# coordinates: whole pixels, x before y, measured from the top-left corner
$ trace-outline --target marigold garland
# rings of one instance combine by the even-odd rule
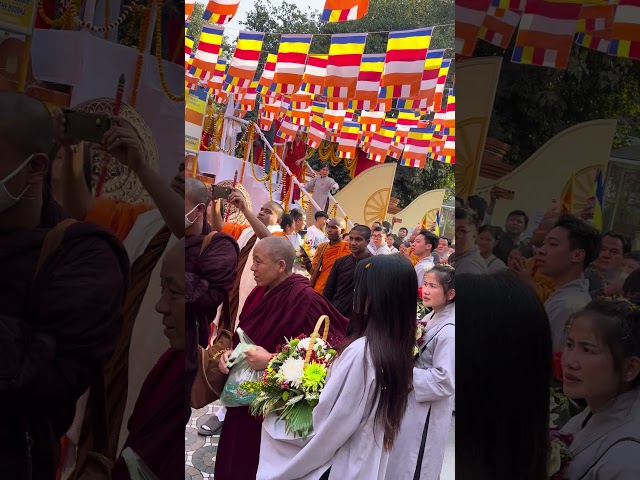
[[[162,15],[161,14],[161,5],[159,1],[154,0],[157,7],[155,30],[156,28],[155,39],[156,47],[155,52],[160,81],[163,90],[166,96],[171,100],[175,102],[184,102],[185,98],[185,95],[179,96],[172,94],[166,81],[162,56],[162,47],[161,24]]]
[[[146,50],[148,32],[150,21],[151,6],[153,5],[154,0],[148,0],[147,8],[144,11],[142,20],[139,41],[138,54],[136,62],[136,67],[134,75],[133,86],[130,105],[135,108],[137,100],[137,94],[140,82],[144,58],[144,54]]]

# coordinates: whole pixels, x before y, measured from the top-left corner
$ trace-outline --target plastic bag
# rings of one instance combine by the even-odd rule
[[[158,478],[143,461],[129,446],[121,454],[125,461],[131,480],[159,480]]]
[[[230,372],[219,400],[219,403],[227,407],[249,406],[256,397],[258,393],[251,393],[247,392],[240,387],[244,382],[252,382],[261,381],[264,370],[257,371],[252,369],[249,365],[246,358],[245,352],[255,349],[255,345],[242,329],[238,326],[237,333],[241,341],[231,354],[227,363]]]

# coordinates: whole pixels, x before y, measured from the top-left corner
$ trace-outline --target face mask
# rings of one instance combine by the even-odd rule
[[[201,205],[203,205],[204,204],[199,204],[195,207],[185,215],[185,228],[189,228],[190,227],[194,224],[196,220],[194,219],[193,221],[189,220],[188,216],[193,212]]]
[[[27,185],[21,193],[16,198],[7,190],[6,186],[7,182],[17,175],[31,160],[35,155],[31,155],[15,170],[2,180],[0,182],[0,214],[13,206],[22,199],[31,185]]]

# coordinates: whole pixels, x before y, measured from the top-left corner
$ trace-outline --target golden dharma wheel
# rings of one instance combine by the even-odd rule
[[[429,210],[423,217],[421,221],[421,223],[422,227],[427,229],[429,230],[436,220],[436,215],[439,209],[435,209]]]
[[[223,213],[226,219],[226,212],[227,208],[231,208],[231,213],[229,217],[229,221],[235,223],[243,225],[248,224],[248,222],[246,218],[242,212],[227,202],[224,202],[225,209]],[[246,189],[242,184],[236,184],[235,188],[239,190],[243,196],[249,210],[252,210],[252,203],[251,198],[249,193]],[[226,187],[233,187],[233,180],[225,180],[220,182],[216,183],[216,185]]]
[[[102,169],[103,161],[108,161],[107,175],[103,191],[103,196],[132,203],[152,203],[151,199],[136,175],[127,167],[123,165],[108,154],[96,148],[98,146],[90,146],[92,183],[96,185]],[[131,124],[141,140],[145,155],[149,164],[156,171],[158,167],[158,151],[151,130],[139,114],[130,106],[124,103],[121,107],[119,116]],[[114,106],[114,100],[109,98],[97,98],[80,103],[73,109],[89,113],[112,114]]]
[[[572,186],[572,179],[570,176],[563,189],[559,198],[561,206],[570,189],[572,189],[572,206],[571,213],[576,214],[580,214],[593,207],[595,196],[595,187],[597,174],[602,169],[604,174],[604,166],[600,165],[594,165],[583,169],[575,173],[573,184],[573,189]]]
[[[386,217],[391,194],[391,188],[383,188],[371,194],[365,203],[363,215],[365,219],[366,225],[370,225],[376,221],[382,222]]]

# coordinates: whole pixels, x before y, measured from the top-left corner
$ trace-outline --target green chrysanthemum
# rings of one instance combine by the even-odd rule
[[[312,362],[305,367],[302,379],[302,386],[305,391],[313,392],[317,392],[323,388],[326,379],[327,369],[323,365]]]

